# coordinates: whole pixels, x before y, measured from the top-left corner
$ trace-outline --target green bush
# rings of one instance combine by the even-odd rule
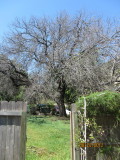
[[[116,116],[118,118],[119,118],[120,112],[120,93],[116,92],[106,91],[102,92],[99,92],[93,93],[87,96],[86,95],[87,109],[87,115],[90,116],[96,116],[104,114],[108,114]],[[84,106],[84,97],[80,97],[76,103],[78,107],[78,110],[79,108]]]
[[[46,104],[28,104],[27,110],[28,114],[35,115],[39,113],[42,113],[46,115],[50,113],[54,107],[54,105]]]
[[[116,92],[106,91],[102,92],[99,92],[93,93],[85,97],[86,99],[86,106],[87,118],[84,120],[86,120],[87,128],[87,141],[93,143],[95,142],[93,141],[100,142],[102,141],[103,144],[113,144],[111,143],[117,144],[119,141],[119,130],[120,124],[118,123],[120,120],[120,93]],[[117,156],[120,154],[120,150],[116,150],[117,147],[113,145],[109,146],[107,146],[100,148],[94,152],[96,154],[99,152],[106,156],[107,157],[111,157],[111,159],[114,159],[116,154]],[[81,106],[82,108],[84,105],[84,97],[80,97],[76,103],[79,111]],[[78,135],[81,139],[81,135],[78,134],[77,137]],[[78,121],[81,122],[81,119]],[[92,150],[89,152],[93,152]],[[79,131],[81,129],[80,127]],[[89,150],[89,148],[86,149]]]
[[[27,108],[27,110],[28,114],[35,115],[36,115],[37,107],[35,104],[29,104]]]

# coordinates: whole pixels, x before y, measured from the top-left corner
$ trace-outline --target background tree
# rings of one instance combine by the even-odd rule
[[[110,26],[110,22],[108,25],[104,25],[100,19],[87,17],[81,13],[75,17],[71,17],[66,14],[62,13],[53,19],[49,19],[45,18],[39,19],[32,17],[29,21],[21,20],[17,20],[13,25],[13,29],[11,33],[6,37],[5,43],[2,48],[2,51],[7,54],[12,55],[18,62],[23,64],[26,69],[27,67],[29,71],[36,73],[36,75],[33,81],[33,90],[43,94],[48,97],[56,101],[60,109],[60,116],[66,116],[64,102],[66,89],[71,85],[77,89],[81,93],[85,93],[97,90],[103,89],[108,80],[112,81],[113,74],[110,75],[108,72],[108,65],[105,65],[106,62],[111,61],[111,66],[109,69],[110,73],[113,68],[113,63],[111,55],[116,57],[116,52],[118,51],[118,47],[119,31],[113,28],[111,30]]]
[[[27,74],[24,70],[22,70],[20,66],[18,68],[18,65],[13,62],[14,61],[8,59],[6,56],[2,55],[0,55],[0,96],[1,100],[14,100],[12,99],[16,100],[19,99],[20,101],[20,97],[23,90],[24,89],[19,87],[24,86],[28,86],[30,85],[30,81]]]

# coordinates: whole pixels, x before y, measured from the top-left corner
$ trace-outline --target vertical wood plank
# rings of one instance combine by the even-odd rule
[[[72,104],[72,145],[73,151],[72,152],[73,156],[72,154],[72,160],[76,160],[75,155],[75,113],[76,109],[74,104]]]
[[[27,114],[27,103],[26,101],[23,105],[23,109],[22,120],[22,127],[25,132],[24,133],[21,129],[22,133],[20,134],[23,135],[23,142],[25,143],[22,143],[22,148],[21,151],[22,149],[22,153],[21,156],[22,154],[22,159],[20,160],[25,160],[26,144],[26,139],[27,141],[26,132],[26,124],[27,118],[26,120]]]
[[[71,160],[73,160],[73,149],[74,151],[73,146],[73,127],[72,122],[73,124],[72,115],[73,113],[71,108],[70,119],[70,138],[71,152]]]
[[[23,130],[26,130],[26,122],[25,124],[26,120],[26,114],[27,113],[23,112],[21,122],[21,128],[22,126],[21,134],[21,138],[23,142],[22,144],[21,142],[21,155],[20,160],[25,160],[25,156],[26,146],[26,132],[23,132]]]
[[[2,155],[2,123],[1,118],[3,117],[0,117],[0,158]],[[1,110],[1,101],[0,103],[0,112]]]
[[[80,160],[80,152],[79,148],[77,148],[75,140],[76,135],[76,131],[78,127],[77,114],[77,112],[75,104],[72,104],[71,117],[71,143],[72,141],[71,148],[71,154],[72,160]]]
[[[21,131],[22,129],[23,131],[24,133],[24,131],[22,128],[21,123],[21,121],[22,117],[18,117],[20,118],[16,117],[16,121],[15,132],[15,142],[17,147],[16,150],[16,155],[18,155],[18,157],[16,157],[16,160],[20,160],[20,155],[21,151],[19,150],[21,150],[20,145],[21,142],[24,143],[22,139],[21,138]],[[22,101],[18,101],[20,102],[16,102],[15,109],[16,110],[22,111],[20,110],[22,110],[22,105],[23,105]],[[20,139],[20,141],[17,140]]]
[[[2,116],[1,115],[0,120],[2,124],[1,128],[2,132],[2,139],[1,146],[2,144],[1,151],[1,159],[6,160],[6,153],[7,155],[6,150],[6,146],[7,132],[7,123],[8,117],[6,116],[7,117],[3,116]],[[5,111],[8,110],[8,102],[6,101],[2,101],[1,104],[1,111]]]

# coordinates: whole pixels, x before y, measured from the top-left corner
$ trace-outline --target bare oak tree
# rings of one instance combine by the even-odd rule
[[[119,47],[118,43],[119,37],[119,30],[112,30],[109,25],[103,25],[101,19],[91,18],[87,17],[82,13],[72,18],[66,14],[62,13],[54,19],[49,19],[45,18],[39,19],[32,17],[29,21],[21,20],[17,20],[13,25],[13,29],[11,33],[6,37],[5,43],[2,48],[3,52],[7,54],[11,55],[20,63],[29,68],[29,72],[35,71],[34,85],[33,90],[37,90],[38,94],[42,93],[48,97],[54,99],[58,105],[60,109],[60,116],[66,116],[64,102],[65,93],[67,86],[72,86],[79,90],[80,93],[84,93],[90,91],[100,90],[104,88],[105,84],[110,83],[113,79],[114,70],[116,63],[116,53],[118,53]],[[108,71],[108,65],[104,65],[110,61],[111,66]],[[107,73],[111,71],[111,75]],[[111,57],[114,56],[114,58]]]

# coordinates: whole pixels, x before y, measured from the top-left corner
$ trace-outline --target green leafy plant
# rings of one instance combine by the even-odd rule
[[[119,137],[119,136],[117,133],[119,127],[120,127],[119,123],[120,121],[120,93],[118,92],[105,91],[103,92],[99,92],[93,93],[87,96],[86,97],[86,105],[87,103],[86,109],[87,117],[85,121],[84,122],[86,123],[87,127],[87,142],[103,142],[104,144],[109,143],[109,144],[116,143],[117,145]],[[120,150],[118,151],[115,146],[110,145],[110,146],[105,147],[97,149],[96,148],[96,153],[99,152],[100,152],[105,155],[112,158],[116,155],[120,153]],[[79,111],[84,105],[84,97],[80,97],[76,103]],[[105,119],[108,118],[108,120]]]
[[[119,115],[120,117],[120,93],[116,92],[106,91],[102,92],[99,92],[93,93],[87,96],[86,95],[87,107],[87,113],[88,117],[99,116],[104,114],[107,115],[114,115],[117,120],[119,120],[120,119]],[[84,105],[84,101],[83,97],[80,97],[76,103],[78,107],[78,109]]]

